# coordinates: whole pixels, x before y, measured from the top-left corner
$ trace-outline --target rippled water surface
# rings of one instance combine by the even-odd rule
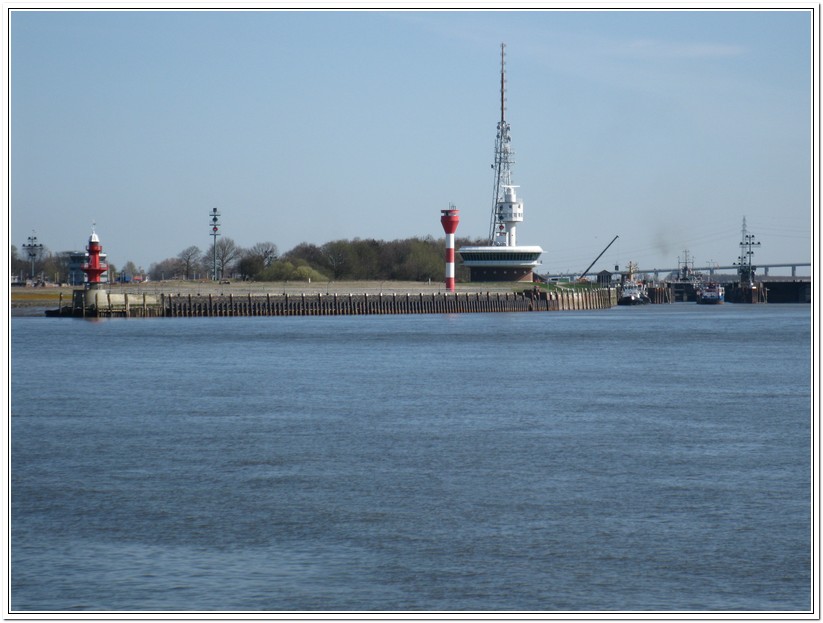
[[[597,611],[726,610],[803,611],[810,609],[811,318],[809,305],[707,306],[682,303],[589,312],[401,316],[84,320],[29,318],[12,319],[12,527],[11,606],[13,610],[191,611]]]

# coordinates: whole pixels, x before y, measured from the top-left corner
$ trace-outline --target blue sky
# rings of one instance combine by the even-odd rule
[[[12,11],[10,20],[11,242],[20,248],[32,231],[52,252],[84,248],[93,220],[111,262],[120,267],[129,259],[145,269],[191,245],[210,249],[209,211],[216,206],[222,214],[222,232],[244,247],[271,240],[284,252],[302,242],[319,244],[342,238],[442,237],[439,214],[452,201],[462,213],[457,236],[486,236],[491,208],[493,147],[499,110],[499,45],[507,42],[507,111],[516,163],[512,174],[526,209],[517,241],[544,247],[542,272],[582,271],[616,234],[620,237],[594,269],[636,262],[643,268],[675,266],[686,248],[698,264],[735,262],[743,216],[762,245],[754,257],[757,262],[811,261],[812,14],[807,11],[284,11]]]

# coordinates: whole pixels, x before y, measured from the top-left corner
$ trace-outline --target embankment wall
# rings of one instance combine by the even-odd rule
[[[161,294],[158,301],[149,301],[137,297],[132,301],[129,296],[96,296],[94,305],[81,308],[75,305],[68,315],[94,317],[206,317],[338,315],[379,314],[462,313],[588,310],[610,308],[616,304],[616,289],[605,288],[579,291],[561,290],[553,292],[533,291],[502,293],[452,293],[326,294],[320,293],[293,295],[203,295]]]

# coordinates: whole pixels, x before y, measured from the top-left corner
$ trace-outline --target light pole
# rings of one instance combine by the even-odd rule
[[[35,261],[42,252],[43,248],[42,244],[37,243],[36,233],[33,229],[32,235],[27,238],[27,244],[23,244],[22,247],[26,252],[31,263],[31,271],[30,275],[33,283],[34,281],[34,269]]]
[[[740,246],[743,252],[736,263],[740,277],[741,284],[748,279],[748,285],[753,287],[754,273],[757,267],[752,265],[753,247],[759,247],[761,243],[759,241],[755,242],[755,236],[753,235],[744,233]]]
[[[217,269],[216,246],[216,239],[219,235],[219,226],[220,224],[218,218],[220,214],[216,208],[213,208],[210,214],[211,218],[211,226],[212,230],[210,235],[213,237],[213,280],[217,281]]]

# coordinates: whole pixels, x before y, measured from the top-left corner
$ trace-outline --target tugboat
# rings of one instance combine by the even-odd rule
[[[647,294],[645,287],[642,283],[635,281],[626,281],[622,287],[620,295],[617,302],[618,305],[637,305],[650,303],[650,299]]]
[[[630,262],[628,266],[628,271],[626,280],[622,283],[621,291],[617,303],[619,305],[636,305],[649,304],[651,300],[646,291],[645,285],[640,281],[634,279],[634,273],[637,267],[635,263]]]
[[[715,282],[710,282],[699,285],[696,291],[696,300],[697,304],[723,304],[725,300],[725,292],[724,287]]]

